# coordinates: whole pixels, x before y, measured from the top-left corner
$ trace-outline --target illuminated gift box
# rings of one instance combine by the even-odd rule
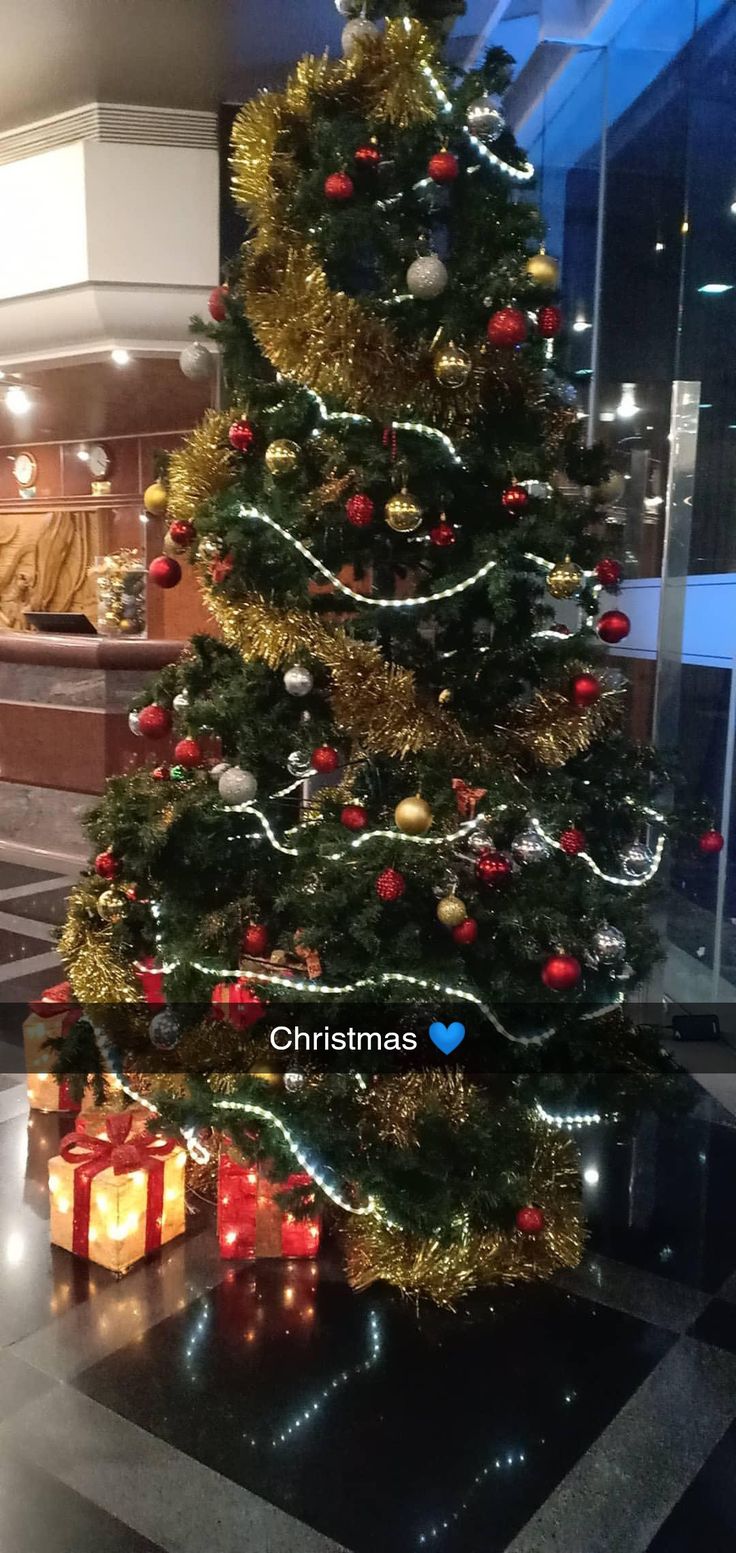
[[[49,1172],[51,1242],[81,1257],[98,1263],[117,1274],[124,1274],[132,1265],[185,1231],[185,1174],[186,1152],[169,1139],[132,1133],[129,1112],[109,1113],[106,1124],[107,1140],[76,1131],[62,1140],[60,1155],[50,1161]]]
[[[311,1178],[303,1173],[293,1173],[281,1182],[270,1182],[256,1165],[240,1164],[224,1147],[219,1159],[217,1224],[220,1253],[224,1258],[310,1258],[317,1254],[320,1241],[320,1221],[318,1215],[297,1218],[282,1208],[276,1200],[276,1193],[297,1187],[312,1186]]]
[[[46,989],[40,998],[29,1005],[31,1010],[23,1025],[23,1032],[28,1098],[31,1109],[47,1112],[80,1112],[80,1102],[72,1099],[67,1080],[58,1081],[50,1070],[54,1057],[45,1046],[48,1040],[65,1036],[80,1017],[80,1008],[74,1003],[70,985],[65,982]]]
[[[119,1109],[111,1109],[109,1105],[84,1108],[76,1121],[76,1130],[86,1136],[100,1137],[109,1141],[107,1126],[110,1118],[121,1114]],[[153,1114],[143,1106],[133,1105],[126,1108],[125,1114],[130,1118],[130,1129],[129,1136],[138,1136],[147,1132]]]

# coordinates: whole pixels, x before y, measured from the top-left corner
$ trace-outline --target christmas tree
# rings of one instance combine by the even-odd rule
[[[501,102],[510,62],[499,50],[464,78],[442,67],[439,39],[457,4],[390,6],[382,28],[342,0],[344,59],[304,58],[281,93],[263,93],[240,112],[233,134],[232,187],[250,227],[236,274],[210,298],[211,323],[197,326],[220,345],[227,409],[209,412],[167,471],[167,552],[153,567],[156,582],[175,584],[183,555],[195,565],[219,635],[196,638],[132,711],[133,727],[151,741],[175,733],[174,759],[114,780],[88,823],[98,858],[73,895],[62,946],[78,998],[96,1011],[61,1048],[60,1071],[86,1068],[114,1050],[125,1073],[141,1071],[152,1010],[140,1011],[141,988],[168,1004],[150,1022],[154,1049],[172,1045],[177,1076],[151,1088],[164,1125],[189,1137],[225,1134],[283,1178],[298,1164],[335,1205],[346,1235],[348,1274],[359,1287],[379,1276],[445,1300],[491,1279],[542,1276],[580,1256],[575,1148],[540,1118],[528,1069],[586,1073],[613,1063],[642,1072],[657,1061],[619,1011],[626,986],[645,977],[657,952],[644,901],[664,848],[665,819],[652,805],[652,757],[624,741],[625,682],[604,655],[629,629],[624,612],[597,604],[621,579],[604,516],[618,485],[602,452],[579,447],[574,397],[553,362],[561,329],[555,261],[544,252],[539,217],[527,193],[534,172],[504,124]],[[351,1057],[340,1071],[289,1055],[278,1077],[266,1034],[288,1004],[310,1028],[344,1028],[354,1003],[381,1015],[399,1008],[422,1038],[437,1017],[466,1021],[468,1058],[479,1077]]]

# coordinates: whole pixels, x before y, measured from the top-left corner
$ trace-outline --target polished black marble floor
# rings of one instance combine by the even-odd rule
[[[650,1553],[732,1553],[736,1545],[736,1425],[732,1425],[650,1544]]]

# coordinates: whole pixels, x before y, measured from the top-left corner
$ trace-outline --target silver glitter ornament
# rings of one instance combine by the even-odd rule
[[[591,955],[597,963],[608,964],[622,960],[626,950],[626,942],[623,932],[605,922],[595,932],[591,941]]]
[[[140,720],[138,711],[133,710],[128,715],[128,726],[131,733],[137,737],[142,737],[140,726]]]
[[[237,766],[231,766],[223,773],[218,782],[218,791],[224,802],[231,805],[235,805],[248,802],[255,797],[257,790],[257,780],[252,773]]]
[[[498,96],[487,93],[469,103],[467,111],[467,125],[470,133],[483,142],[490,143],[499,137],[505,126],[505,120]]]
[[[643,842],[635,842],[619,855],[624,875],[630,879],[638,879],[647,875],[652,867],[654,859],[651,851]]]
[[[447,269],[436,254],[417,257],[409,266],[406,275],[406,284],[411,294],[417,299],[430,300],[440,295],[446,287],[449,279]]]
[[[149,1036],[151,1043],[157,1050],[166,1051],[174,1049],[179,1043],[182,1033],[178,1018],[171,1008],[165,1008],[151,1019],[149,1030]]]
[[[461,844],[467,847],[470,852],[475,853],[479,853],[493,848],[493,843],[484,826],[479,825],[465,837],[461,839]]]
[[[289,695],[296,697],[302,697],[308,695],[313,688],[314,681],[312,675],[308,669],[300,665],[294,665],[285,672],[283,678],[284,687]]]
[[[289,773],[296,778],[305,778],[312,768],[310,754],[300,750],[294,750],[289,755],[286,762]]]
[[[550,855],[550,848],[544,840],[535,829],[530,827],[522,832],[513,839],[511,846],[511,850],[514,857],[519,863],[527,864],[545,861]]]
[[[348,22],[342,32],[341,39],[342,52],[346,59],[350,59],[364,43],[370,42],[379,37],[378,29],[366,18],[360,16]]]
[[[172,702],[173,708],[177,711],[182,711],[188,708],[189,704],[189,697],[188,692],[184,689],[175,695]]]
[[[179,365],[184,376],[193,381],[202,381],[211,377],[214,371],[215,361],[213,353],[200,341],[192,341],[183,348],[179,357]]]
[[[302,1088],[305,1082],[305,1075],[299,1071],[295,1070],[285,1072],[283,1076],[283,1082],[285,1090],[290,1093],[295,1092]]]

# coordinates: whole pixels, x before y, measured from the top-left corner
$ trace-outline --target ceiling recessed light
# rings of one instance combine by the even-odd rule
[[[116,366],[123,367],[130,364],[131,358],[130,352],[124,348],[116,347],[111,352],[111,359]]]
[[[574,332],[584,332],[592,328],[592,324],[587,320],[582,309],[578,311],[572,326]]]
[[[733,286],[730,284],[722,282],[711,282],[703,285],[698,288],[700,293],[706,295],[721,295],[732,290]]]
[[[8,410],[13,416],[21,416],[27,414],[32,407],[32,402],[26,390],[21,385],[12,385],[6,390],[5,403]]]
[[[657,240],[655,243],[655,253],[660,253],[664,251],[665,245],[663,241]]]
[[[585,1182],[589,1185],[598,1185],[600,1178],[600,1174],[598,1168],[593,1165],[585,1167],[583,1174]]]
[[[88,448],[84,446],[81,446],[77,451],[77,457],[81,462],[89,463],[90,455]]]

